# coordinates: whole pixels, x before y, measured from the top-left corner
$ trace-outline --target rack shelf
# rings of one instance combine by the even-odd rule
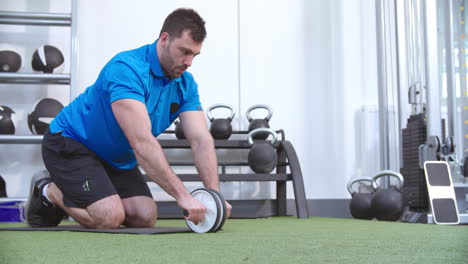
[[[0,144],[39,144],[42,142],[43,136],[41,135],[0,135]]]
[[[287,216],[286,211],[287,199],[286,192],[287,182],[291,181],[293,186],[297,216],[299,218],[306,218],[309,216],[306,201],[302,172],[297,155],[291,142],[284,140],[284,133],[282,133],[283,139],[275,144],[278,156],[278,162],[276,168],[276,173],[265,174],[249,173],[236,174],[230,173],[226,173],[226,166],[248,166],[248,163],[244,161],[238,162],[219,162],[218,165],[222,167],[222,171],[219,175],[220,182],[241,181],[268,181],[276,183],[276,215],[281,216]],[[252,148],[245,139],[243,140],[215,140],[215,149],[247,149]],[[190,147],[186,140],[182,140],[160,139],[159,142],[163,149],[182,149]],[[177,176],[183,181],[201,181],[199,174],[178,174]],[[195,166],[194,162],[171,162],[170,166]],[[289,167],[290,174],[287,172]],[[148,181],[149,179],[146,175]]]
[[[56,13],[37,13],[15,12],[0,12],[0,24],[21,25],[27,25],[50,26],[70,26],[72,19],[72,14]]]
[[[0,83],[23,84],[62,84],[66,85],[70,84],[71,76],[70,74],[55,74],[33,73],[0,73]]]
[[[42,135],[0,135],[0,144],[41,144],[43,137]],[[246,140],[215,140],[215,148],[224,149],[247,149],[251,147]],[[189,143],[185,140],[159,139],[158,141],[163,148],[168,149],[177,149],[190,148]],[[279,144],[275,144],[276,146]]]
[[[240,181],[287,181],[292,180],[291,174],[234,174],[228,173],[230,174],[219,174],[219,182]],[[200,181],[198,174],[179,174],[177,175],[183,182],[195,182]],[[148,176],[145,175],[145,179],[148,181],[151,181]]]

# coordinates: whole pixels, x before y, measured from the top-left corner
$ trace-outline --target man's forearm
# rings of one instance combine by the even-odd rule
[[[172,170],[169,165],[162,149],[158,141],[155,138],[146,140],[146,142],[141,142],[134,146],[134,150],[138,163],[142,167],[149,177],[171,196],[178,200],[189,194],[182,182]]]
[[[206,188],[210,188],[219,191],[219,185],[218,168],[217,159],[213,140],[210,135],[209,137],[206,137],[194,140],[193,143],[191,141],[191,147],[194,157],[195,164],[200,177]]]

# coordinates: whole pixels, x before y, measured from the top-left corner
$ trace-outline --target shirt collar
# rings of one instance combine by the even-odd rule
[[[149,57],[151,70],[153,73],[155,75],[160,78],[167,78],[165,75],[163,70],[160,64],[158,56],[156,50],[158,40],[156,40],[149,48]],[[173,80],[170,81],[179,82],[181,81],[181,77],[177,77],[179,78],[171,79]]]

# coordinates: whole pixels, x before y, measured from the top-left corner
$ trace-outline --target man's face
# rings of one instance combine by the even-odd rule
[[[187,68],[191,66],[193,60],[196,55],[200,54],[202,43],[198,43],[193,41],[188,30],[187,30],[182,33],[181,37],[172,37],[167,33],[163,33],[160,37],[159,41],[161,41],[161,48],[159,60],[165,74],[170,78],[177,78],[181,76]]]

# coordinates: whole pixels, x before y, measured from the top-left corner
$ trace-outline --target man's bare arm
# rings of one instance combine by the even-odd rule
[[[204,113],[203,111],[188,111],[180,114],[179,118],[180,118],[184,133],[191,147],[194,157],[195,164],[201,178],[205,187],[214,189],[219,191],[218,167],[216,154],[215,151],[213,139],[207,128]]]
[[[186,111],[179,115],[185,136],[190,144],[193,154],[196,167],[200,177],[205,187],[217,190],[219,193],[219,180],[217,159],[213,139],[207,127],[205,117],[203,111]],[[228,214],[228,218],[231,210],[231,205],[226,202]]]
[[[160,187],[177,200],[179,206],[189,212],[188,219],[196,223],[202,220],[206,209],[199,201],[191,197],[184,185],[171,169],[167,161],[162,148],[151,132],[151,124],[146,107],[142,102],[132,99],[121,99],[112,103],[112,110],[117,121],[124,132],[135,154],[137,160],[139,164],[153,181],[157,183]]]

